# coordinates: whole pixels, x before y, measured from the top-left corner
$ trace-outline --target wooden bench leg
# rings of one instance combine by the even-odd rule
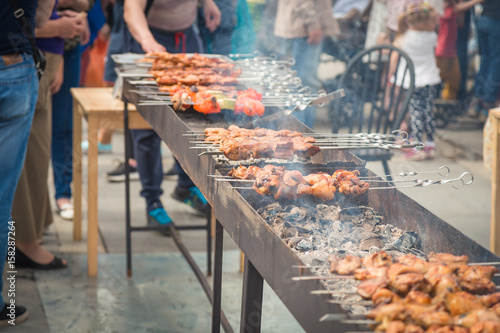
[[[88,223],[87,246],[88,276],[96,276],[98,268],[98,185],[98,141],[97,137],[99,124],[98,118],[89,116],[88,123],[88,142],[89,140],[88,154]]]
[[[74,214],[73,223],[73,241],[79,241],[82,239],[82,152],[81,148],[82,136],[82,114],[80,114],[80,106],[74,99],[73,104],[73,185],[74,189],[73,194]]]

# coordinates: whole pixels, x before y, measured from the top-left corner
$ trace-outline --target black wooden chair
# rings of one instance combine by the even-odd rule
[[[407,113],[409,102],[414,91],[415,77],[413,63],[406,53],[391,45],[379,45],[360,52],[351,59],[340,79],[339,86],[345,89],[347,95],[343,98],[335,100],[332,104],[329,112],[333,133],[345,132],[352,133],[380,133],[387,134],[399,129]],[[353,149],[350,151],[365,161],[381,161],[386,175],[391,175],[388,162],[393,156],[393,151],[386,149]],[[398,86],[407,79],[407,89],[402,89]],[[393,84],[395,76],[399,85]],[[394,73],[390,73],[390,67]]]

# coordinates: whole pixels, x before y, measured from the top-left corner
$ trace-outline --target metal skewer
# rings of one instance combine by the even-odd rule
[[[326,295],[345,294],[356,294],[356,291],[352,290],[334,290],[336,291],[328,290],[314,290],[310,292],[310,293],[314,295]]]
[[[403,140],[407,140],[408,136],[407,132],[397,130],[392,132],[393,134],[368,133],[347,134],[347,133],[343,134],[321,133],[300,133],[301,135],[306,136],[316,137],[333,138],[357,138],[380,139],[396,139],[400,138]],[[205,135],[205,130],[200,130],[198,131],[188,131],[187,133],[183,134],[184,136]]]
[[[320,280],[327,280],[346,279],[354,279],[354,276],[352,275],[334,275],[330,276],[304,276],[292,277],[292,280],[295,281],[301,281]]]
[[[438,185],[445,184],[453,182],[460,182],[460,187],[453,186],[456,190],[466,185],[470,185],[473,183],[474,179],[473,175],[469,172],[464,172],[460,177],[451,179],[433,180],[429,179],[425,180],[415,180],[415,184],[410,185],[406,186],[393,186],[369,188],[372,190],[377,189],[405,188],[416,187],[425,187],[433,185]],[[470,177],[469,181],[466,179]]]
[[[398,176],[402,177],[413,176],[424,174],[437,174],[443,177],[447,177],[450,173],[450,171],[449,167],[443,165],[443,166],[439,167],[437,171],[428,171],[424,172],[420,171],[415,171],[403,172],[395,174],[389,175],[374,176],[368,177],[357,177],[360,179],[364,180],[372,178],[387,177],[394,177]]]
[[[352,305],[369,306],[373,306],[374,304],[373,302],[369,301],[343,301],[331,300],[327,300],[327,303],[342,305]]]
[[[457,189],[458,189],[466,185],[471,185],[474,179],[471,173],[465,171],[459,178],[440,180],[423,179],[405,180],[394,181],[397,182],[410,182],[414,184],[408,185],[389,186],[381,187],[371,187],[367,190],[380,190],[391,189],[408,188],[427,187],[433,185],[438,185],[445,184],[453,182],[460,182],[460,187],[452,186]],[[233,189],[237,189],[244,190],[253,189],[250,187],[232,187]],[[466,179],[470,176],[471,179],[469,180]]]
[[[342,313],[328,313],[330,314],[326,314],[319,319],[321,321],[325,321],[327,316],[328,316],[328,320],[336,320],[334,321],[343,320],[348,320],[353,319],[351,320],[358,319],[366,319],[366,315],[350,315]]]
[[[371,143],[380,144],[392,144],[395,142],[388,140],[379,139],[357,138],[339,138],[341,139],[323,140],[314,140],[314,142],[308,142],[315,145],[329,144],[346,143],[367,143],[367,144]],[[194,144],[212,146],[218,146],[223,139],[218,141],[207,141],[199,139],[201,140],[190,141],[188,142]],[[265,137],[258,137],[261,138],[267,138]],[[408,144],[412,144],[409,141]],[[436,172],[431,172],[434,173]]]

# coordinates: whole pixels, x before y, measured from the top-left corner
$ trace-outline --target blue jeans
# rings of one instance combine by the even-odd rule
[[[296,61],[293,69],[297,71],[297,75],[301,80],[303,86],[309,86],[312,93],[316,93],[319,90],[321,83],[318,77],[317,72],[322,48],[321,43],[314,45],[312,45],[307,42],[307,38],[296,38],[286,41],[290,44],[291,50],[291,55]],[[309,107],[302,111],[294,112],[293,114],[296,118],[309,127],[313,129],[316,115],[316,107]]]
[[[81,54],[79,46],[64,53],[64,80],[59,92],[52,97],[52,152],[52,162],[55,190],[55,196],[56,200],[62,198],[71,198],[72,195],[70,185],[72,181],[72,160],[73,148],[72,144],[73,134],[73,102],[70,89],[74,87],[78,87],[80,78],[80,70]]]
[[[111,55],[125,53],[123,31],[125,24],[123,17],[124,6],[123,2],[115,1],[113,8],[113,25],[111,31],[106,61],[105,63],[104,78],[105,81],[114,83],[117,79],[117,75],[115,71],[115,63],[111,56]]]
[[[481,16],[477,21],[477,25],[479,49],[481,60],[481,65],[476,77],[475,86],[475,96],[486,103],[493,104],[497,99],[500,86],[500,21],[495,20],[485,16]]]
[[[38,80],[32,56],[23,55],[23,61],[7,67],[1,57],[0,60],[0,185],[0,272],[3,272],[7,250],[8,238],[8,223],[11,218],[11,211],[14,194],[24,163],[28,140],[38,94]],[[3,299],[0,294],[0,309],[5,305]],[[4,276],[0,280],[0,293],[2,289]]]

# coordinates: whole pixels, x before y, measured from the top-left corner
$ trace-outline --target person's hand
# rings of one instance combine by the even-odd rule
[[[79,13],[75,11],[67,9],[68,10],[60,11],[58,12],[59,16],[64,17],[78,17],[79,15]]]
[[[58,34],[59,37],[64,38],[72,38],[78,35],[79,35],[82,24],[82,20],[76,16],[74,17],[66,16],[62,16],[56,21],[59,25]]]
[[[322,30],[320,29],[316,29],[318,30],[313,30],[308,32],[308,37],[307,42],[310,44],[314,45],[318,44],[322,41],[323,37]]]
[[[63,82],[64,76],[64,63],[62,58],[61,61],[57,70],[55,74],[54,78],[50,84],[50,91],[52,95],[56,94],[60,89]]]
[[[207,29],[211,32],[212,32],[220,25],[221,21],[221,13],[219,9],[213,0],[206,0],[204,1],[204,5],[203,7],[205,20]]]
[[[83,17],[80,16],[80,18],[82,23],[79,30],[80,41],[81,45],[86,45],[90,40],[90,32],[87,19],[86,20],[86,15]]]
[[[160,52],[166,52],[166,48],[162,45],[158,43],[155,39],[150,39],[152,40],[145,40],[141,42],[141,46],[143,50],[145,53]]]

